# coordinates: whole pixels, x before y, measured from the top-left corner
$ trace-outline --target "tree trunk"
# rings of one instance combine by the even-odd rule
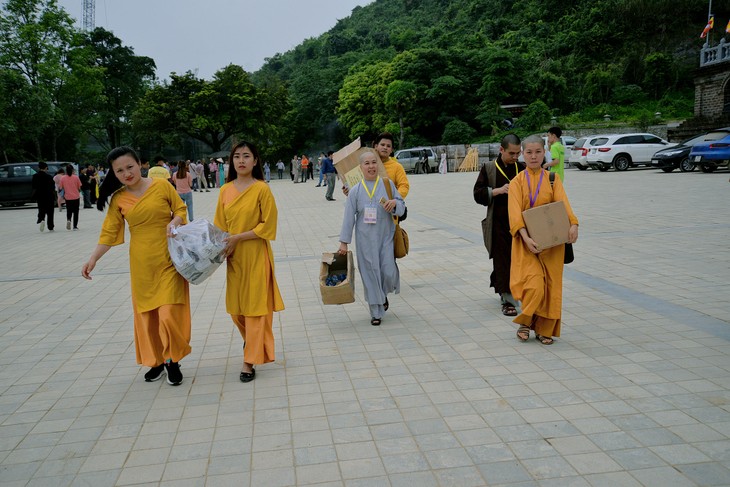
[[[400,132],[398,144],[398,149],[401,149],[403,145],[404,139],[404,128],[402,111],[399,115],[399,120]]]

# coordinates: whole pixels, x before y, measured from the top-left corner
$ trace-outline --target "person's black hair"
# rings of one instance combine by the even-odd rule
[[[230,153],[228,162],[229,166],[228,174],[226,180],[226,182],[234,181],[238,176],[233,161],[233,157],[236,150],[246,147],[250,150],[254,158],[255,162],[252,173],[252,176],[256,179],[263,181],[264,179],[263,170],[261,166],[261,162],[257,148],[251,142],[241,141],[233,147]]]
[[[550,133],[554,135],[559,138],[563,137],[562,136],[562,131],[560,127],[554,126],[555,127],[551,127],[548,129],[548,133]]]
[[[520,146],[521,142],[520,138],[515,134],[510,133],[504,136],[500,144],[502,148],[507,149],[509,148],[509,145],[516,145]]]
[[[383,139],[385,139],[390,140],[393,147],[395,146],[394,140],[394,136],[391,133],[387,132],[381,132],[381,133],[377,135],[374,144],[375,145],[379,144],[379,142]]]
[[[164,157],[160,155],[156,155],[153,160],[155,164],[156,166],[160,160],[164,162],[166,161]]]
[[[70,176],[74,174],[74,169],[73,165],[69,164],[68,164],[65,169],[66,175]]]
[[[334,152],[330,150],[330,151],[327,152],[327,157],[331,157],[334,153]]]
[[[112,194],[124,185],[118,179],[112,166],[113,161],[123,156],[129,155],[141,166],[140,160],[134,149],[128,146],[121,146],[111,150],[108,154],[106,160],[109,170],[103,181],[99,187],[99,195],[97,199],[97,210],[103,211],[108,199]]]
[[[64,174],[65,172],[64,168],[60,167],[59,167],[56,172],[56,174]]]
[[[48,167],[47,163],[46,163],[42,161],[38,163],[38,168],[41,169],[47,169]]]

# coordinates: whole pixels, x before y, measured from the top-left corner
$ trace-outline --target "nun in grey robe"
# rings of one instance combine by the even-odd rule
[[[364,287],[365,300],[368,302],[373,325],[379,324],[385,312],[384,304],[387,300],[387,293],[400,292],[399,271],[395,261],[393,242],[395,227],[393,215],[402,216],[405,210],[405,204],[393,183],[388,179],[384,180],[379,177],[374,181],[362,180],[349,191],[339,241],[343,244],[351,244],[354,227],[357,245],[356,251],[357,263]],[[387,212],[383,207],[382,201],[389,200],[384,184],[390,184],[395,206],[391,212]]]

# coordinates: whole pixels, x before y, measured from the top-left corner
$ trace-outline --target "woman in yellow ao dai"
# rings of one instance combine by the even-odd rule
[[[275,361],[273,326],[273,312],[283,310],[284,306],[274,274],[274,260],[270,241],[276,238],[278,212],[274,198],[264,179],[260,158],[254,145],[243,141],[234,147],[231,153],[227,181],[221,188],[215,214],[214,225],[230,234],[226,241],[227,267],[226,308],[244,341],[242,370],[239,377],[242,382],[249,382],[255,379],[254,365]]]
[[[82,270],[82,276],[88,279],[97,262],[111,247],[124,243],[125,220],[130,227],[130,274],[134,320],[134,333],[137,362],[151,368],[144,376],[147,382],[157,381],[167,374],[167,383],[178,386],[183,379],[178,362],[190,352],[191,324],[188,283],[175,269],[170,258],[166,240],[173,228],[185,223],[186,207],[172,186],[167,181],[141,177],[141,164],[134,150],[128,147],[120,147],[111,151],[107,157],[110,169],[101,187],[97,207],[102,211],[109,195],[113,193],[97,246]]]

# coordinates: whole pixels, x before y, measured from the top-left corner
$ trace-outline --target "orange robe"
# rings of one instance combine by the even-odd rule
[[[177,362],[192,351],[189,344],[191,325],[188,282],[175,270],[170,258],[167,245],[166,228],[174,216],[179,216],[185,224],[186,207],[172,185],[162,179],[152,179],[152,184],[141,197],[136,197],[124,189],[119,190],[112,196],[98,243],[104,245],[115,246],[124,243],[124,221],[130,226],[130,273],[132,301],[134,312],[135,346],[138,363],[151,367],[159,365],[168,359]]]
[[[539,254],[532,254],[522,240],[518,230],[525,227],[522,212],[530,208],[528,183],[526,175],[529,171],[533,197],[540,178],[540,171],[545,171],[534,207],[557,201],[564,201],[571,225],[579,223],[571,208],[560,178],[556,178],[551,188],[548,172],[540,169],[526,169],[511,181],[508,196],[510,231],[513,236],[511,256],[510,286],[513,296],[522,303],[521,313],[515,318],[513,322],[533,328],[537,334],[548,337],[560,337],[562,302],[562,282],[564,251],[564,244],[541,251]]]
[[[274,274],[274,260],[270,241],[276,238],[278,214],[274,198],[267,184],[262,181],[257,181],[241,193],[231,181],[221,187],[214,222],[217,227],[232,234],[237,234],[252,230],[259,238],[239,242],[227,262],[226,311],[231,315],[245,342],[244,358],[247,363],[256,364],[274,361],[273,312],[283,310],[284,306]]]

